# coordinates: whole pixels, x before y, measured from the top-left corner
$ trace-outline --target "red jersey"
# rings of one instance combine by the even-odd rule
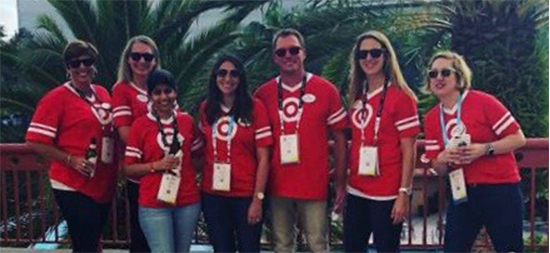
[[[140,88],[130,82],[124,81],[120,81],[113,86],[112,90],[113,98],[112,97],[114,125],[118,128],[124,126],[130,126],[134,120],[147,113],[151,107],[148,96],[147,91]]]
[[[274,137],[274,144],[272,162],[272,168],[270,173],[269,188],[270,194],[279,197],[286,197],[307,200],[326,200],[327,196],[329,179],[328,150],[328,138],[329,130],[334,131],[342,130],[347,127],[348,120],[346,111],[342,105],[339,92],[334,85],[318,76],[308,73],[304,93],[302,97],[303,105],[302,115],[298,112],[302,83],[292,87],[282,84],[282,108],[282,120],[279,115],[278,82],[280,78],[272,79],[260,87],[255,94],[266,106]],[[280,156],[281,120],[284,125],[284,134],[293,134],[298,133],[298,145],[300,159],[299,163],[293,164],[281,165]]]
[[[397,86],[389,84],[382,108],[377,144],[380,174],[376,177],[359,175],[359,151],[361,146],[372,146],[374,142],[374,126],[383,90],[383,86],[367,95],[367,102],[363,110],[363,100],[358,99],[350,109],[352,136],[349,165],[350,170],[348,192],[368,198],[384,200],[392,199],[397,196],[401,181],[403,160],[400,139],[414,137],[420,132],[420,124],[415,101]],[[364,136],[363,145],[361,135],[362,131]],[[360,120],[364,112],[364,121]]]
[[[241,121],[233,123],[233,126],[229,126],[230,122],[228,115],[229,108],[222,107],[223,115],[211,125],[207,122],[205,113],[206,103],[202,102],[200,113],[201,130],[205,139],[206,146],[205,163],[202,182],[201,189],[207,193],[225,196],[239,197],[252,196],[254,192],[258,163],[256,155],[257,148],[269,146],[273,144],[272,133],[265,107],[259,100],[254,99],[252,113],[252,122],[246,123]],[[227,142],[230,141],[230,157],[229,161],[231,165],[231,190],[227,192],[213,190],[212,186],[214,158],[214,145],[212,141],[216,141],[217,156],[217,160],[224,162],[228,161],[228,153]],[[212,126],[217,126],[216,140],[213,140]]]
[[[509,111],[493,96],[483,92],[474,90],[467,90],[463,95],[461,109],[461,120],[466,130],[465,132],[471,136],[471,143],[486,143],[496,141],[508,135],[516,133],[521,128]],[[467,185],[480,183],[484,184],[513,183],[520,181],[520,177],[519,172],[513,152],[491,156],[482,156],[475,160],[470,164],[463,167]],[[443,139],[440,122],[440,105],[438,104],[425,115],[425,136],[426,148],[425,158],[431,160],[437,158],[438,154],[444,150],[445,145]],[[448,138],[457,124],[457,105],[450,110],[444,108],[444,124]]]
[[[131,127],[128,139],[125,156],[125,164],[130,165],[136,163],[140,164],[154,162],[163,158],[169,149],[173,136],[173,117],[167,120],[161,120],[163,130],[166,134],[166,141],[168,146],[164,145],[156,118],[150,112],[145,115],[135,120]],[[176,116],[178,129],[178,139],[180,140],[183,156],[180,168],[181,180],[176,201],[176,206],[182,206],[196,202],[200,200],[199,191],[196,182],[196,171],[192,163],[192,152],[200,149],[203,144],[200,134],[194,124],[192,117],[186,113],[181,112],[177,112]],[[153,172],[142,176],[140,180],[139,195],[139,202],[140,206],[155,208],[166,208],[174,206],[157,200],[157,195],[163,174],[163,172]]]
[[[27,141],[51,145],[73,156],[83,157],[93,138],[95,138],[97,144],[98,156],[101,156],[102,144],[102,139],[106,129],[111,129],[112,114],[110,110],[110,96],[106,89],[98,85],[91,85],[96,96],[92,96],[88,101],[82,98],[68,82],[48,92],[40,101],[29,126],[26,137]],[[52,161],[50,166],[49,175],[53,183],[61,183],[67,188],[78,191],[100,203],[107,203],[111,201],[116,188],[117,170],[116,163],[105,164],[98,158],[95,173],[92,178],[88,178],[81,174],[75,169],[60,161]]]

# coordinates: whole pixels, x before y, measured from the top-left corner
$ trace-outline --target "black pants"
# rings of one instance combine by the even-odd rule
[[[474,241],[483,225],[486,227],[490,237],[497,252],[523,252],[522,225],[523,201],[519,184],[498,184],[494,185],[467,186],[468,201],[457,205],[449,202],[446,221],[444,252],[470,252]]]
[[[262,221],[254,225],[249,225],[247,220],[248,214],[248,209],[252,201],[252,197],[228,197],[220,196],[204,193],[202,193],[202,208],[207,225],[209,237],[215,252],[247,252],[260,252],[260,240],[262,228]]]
[[[391,213],[395,200],[381,201],[377,201],[359,197],[349,194],[347,194],[346,205],[344,215],[344,247],[346,252],[367,252],[368,247],[368,243],[371,233],[373,234],[375,247],[378,252],[398,252],[400,243],[400,234],[402,230],[402,223],[396,225],[392,224]]]
[[[97,252],[98,246],[102,231],[107,221],[111,205],[110,203],[104,204],[98,203],[89,197],[74,191],[63,191],[54,189],[53,191],[57,203],[60,208],[63,218],[67,221],[69,229],[69,233],[72,242],[73,252]]]
[[[129,249],[130,252],[150,252],[150,249],[146,239],[139,223],[139,214],[138,216],[139,206],[138,202],[139,194],[139,184],[127,180],[126,184],[127,188],[127,193],[129,205],[130,230],[131,232],[130,236],[131,241]]]

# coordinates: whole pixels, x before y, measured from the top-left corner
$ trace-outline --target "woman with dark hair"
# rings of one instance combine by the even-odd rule
[[[411,193],[413,172],[415,157],[415,146],[416,136],[421,130],[416,105],[416,97],[403,78],[395,52],[387,36],[377,31],[369,31],[359,36],[351,53],[350,60],[351,67],[349,93],[352,136],[350,152],[350,167],[344,218],[344,244],[346,252],[367,252],[368,239],[372,233],[377,252],[399,252],[400,235],[408,208]],[[345,187],[338,185],[338,191],[344,191]]]
[[[68,44],[63,53],[64,62],[69,80],[65,83],[49,92],[40,100],[27,132],[26,138],[28,145],[41,155],[52,161],[50,166],[49,175],[52,189],[57,203],[64,218],[67,222],[74,252],[96,252],[103,227],[107,221],[111,202],[116,187],[117,167],[113,160],[112,117],[109,92],[103,86],[91,84],[97,71],[94,66],[98,56],[98,52],[92,44],[78,40]]]
[[[129,133],[125,156],[125,171],[128,177],[136,177],[140,179],[139,192],[139,221],[152,252],[188,252],[200,211],[200,194],[196,182],[195,166],[192,160],[201,155],[196,153],[202,146],[202,140],[191,116],[174,108],[177,95],[176,85],[173,76],[170,72],[163,70],[155,70],[149,74],[147,81],[148,93],[152,102],[152,110],[134,121]]]
[[[428,65],[425,90],[435,95],[440,102],[425,115],[425,125],[426,159],[431,160],[433,167],[443,174],[449,174],[452,196],[447,209],[444,252],[469,252],[482,226],[486,227],[497,252],[523,252],[522,225],[523,201],[520,186],[520,174],[513,151],[525,145],[525,138],[520,126],[509,111],[494,96],[471,88],[472,72],[462,56],[454,52],[444,51],[434,55]]]
[[[112,87],[113,100],[113,117],[114,123],[123,144],[120,152],[124,152],[124,148],[132,122],[149,111],[151,104],[147,94],[147,79],[149,74],[154,70],[160,67],[159,51],[155,42],[149,37],[143,35],[139,35],[132,38],[128,41],[122,53],[119,64],[118,77],[118,82]],[[131,242],[129,248],[130,252],[147,252],[150,250],[138,220],[138,200],[139,180],[128,177],[126,183],[127,193],[130,212],[130,236]]]
[[[272,143],[271,130],[264,105],[258,100],[252,99],[248,92],[245,70],[240,60],[232,56],[224,56],[216,62],[210,76],[207,98],[201,105],[200,116],[200,128],[204,135],[206,144],[206,158],[201,187],[202,193],[202,205],[208,229],[208,234],[216,252],[259,252],[262,223],[262,203],[268,172],[269,147]]]

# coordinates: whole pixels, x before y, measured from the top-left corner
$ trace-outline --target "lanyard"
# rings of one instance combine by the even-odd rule
[[[102,101],[99,96],[97,96],[93,90],[92,88],[91,92],[92,90],[92,97],[90,98],[86,97],[83,92],[79,90],[74,86],[72,82],[69,82],[69,85],[79,96],[81,98],[87,103],[89,104],[92,111],[102,126],[104,126],[110,123],[112,115],[110,113],[110,105]],[[96,108],[96,104],[92,103],[96,100],[97,100],[101,109],[105,111],[102,112],[108,111],[105,113],[109,114],[109,116],[105,121],[102,116],[106,116],[100,113]]]
[[[167,136],[165,132],[161,122],[160,117],[157,112],[152,113],[155,115],[160,135],[161,133],[161,139],[164,146],[165,147],[169,148],[169,154],[175,155],[181,148],[178,138],[179,131],[176,118],[173,114],[172,117],[172,123],[173,133],[172,142],[170,146],[167,141]]]
[[[386,80],[383,86],[383,90],[381,95],[377,112],[375,121],[374,130],[374,138],[373,140],[375,146],[378,140],[378,136],[381,118],[382,110],[383,112],[384,103],[387,92],[388,81]],[[366,114],[367,112],[366,108],[368,101],[368,85],[365,80],[361,101],[362,99],[361,128],[361,141],[362,147],[365,142],[365,137],[364,132],[366,127]]]
[[[229,124],[226,143],[227,143],[227,156],[226,163],[230,165],[231,151],[231,142],[232,138],[230,138],[230,136],[233,130],[235,123],[234,116],[228,116],[229,118]],[[212,129],[212,141],[214,157],[214,161],[218,161],[217,143],[218,129],[218,122],[220,121],[219,119],[213,124]]]
[[[298,131],[299,127],[301,118],[303,111],[303,106],[304,104],[303,97],[305,94],[305,88],[307,80],[307,74],[305,74],[302,80],[302,84],[300,88],[300,92],[298,110],[298,117],[296,125],[296,134]],[[281,135],[284,135],[284,131],[283,110],[283,91],[281,78],[279,78],[278,83],[278,101],[279,105],[278,112],[280,121],[281,131]]]
[[[446,147],[448,142],[449,142],[449,137],[448,139],[447,133],[444,122],[444,117],[443,113],[444,113],[443,103],[441,103],[440,106],[440,124],[443,140]],[[457,99],[457,126],[454,128],[458,127],[462,130],[461,118],[461,110],[462,94],[459,93],[459,95]],[[461,133],[463,131],[461,130],[460,130]]]

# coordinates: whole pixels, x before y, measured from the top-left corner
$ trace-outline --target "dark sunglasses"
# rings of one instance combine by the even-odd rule
[[[160,89],[154,89],[152,92],[152,94],[158,96],[162,94],[163,92],[165,95],[169,95],[176,91],[172,88],[166,88],[162,89],[158,88]]]
[[[147,62],[151,62],[155,57],[155,55],[150,53],[145,53],[131,52],[130,54],[130,58],[135,61],[137,62],[138,61],[142,58]]]
[[[372,58],[378,58],[386,51],[383,49],[372,49],[370,50],[358,50],[355,55],[356,59],[366,59],[369,54],[370,54]]]
[[[292,56],[298,55],[301,49],[300,47],[291,47],[287,49],[285,48],[281,48],[276,50],[275,53],[278,57],[282,57],[286,56],[286,52],[288,51]]]
[[[443,78],[449,77],[453,72],[457,72],[455,70],[447,68],[443,68],[445,69],[438,70],[436,69],[428,71],[428,75],[430,79],[434,79],[438,77],[440,72]]]
[[[227,76],[228,73],[231,77],[236,78],[240,77],[240,72],[236,70],[233,70],[229,71],[225,69],[218,69],[216,72],[216,76],[222,78]]]
[[[87,59],[82,59],[72,60],[67,62],[67,66],[68,66],[71,68],[79,68],[82,63],[87,67],[88,67],[92,66],[95,62],[95,60],[91,58],[85,58]]]

